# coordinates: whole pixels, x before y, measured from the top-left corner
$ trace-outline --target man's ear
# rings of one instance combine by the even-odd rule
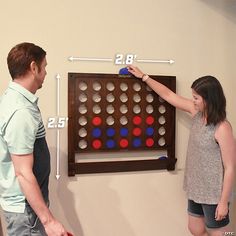
[[[36,74],[38,71],[38,67],[35,61],[32,61],[30,64],[30,71],[34,74]]]

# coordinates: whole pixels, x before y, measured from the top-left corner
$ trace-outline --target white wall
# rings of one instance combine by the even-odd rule
[[[175,59],[174,65],[161,64],[138,64],[141,69],[150,74],[176,75],[177,79],[177,91],[184,96],[191,96],[190,86],[193,80],[202,75],[211,74],[219,78],[224,88],[227,99],[228,117],[236,131],[236,119],[234,91],[236,86],[235,80],[236,74],[235,66],[236,44],[236,2],[232,0],[223,1],[184,0],[175,1],[155,0],[137,1],[91,0],[49,1],[43,0],[35,2],[27,0],[15,1],[1,1],[0,16],[1,41],[0,50],[0,67],[1,85],[0,90],[2,94],[10,79],[7,69],[6,62],[7,53],[15,44],[25,41],[31,41],[41,46],[47,51],[48,69],[48,74],[42,90],[38,92],[41,110],[46,124],[48,117],[56,117],[56,83],[55,76],[58,72],[62,76],[61,87],[61,102],[60,117],[67,117],[67,72],[118,73],[120,67],[111,63],[76,62],[72,63],[67,60],[68,56],[95,57],[114,57],[116,53],[128,53],[137,54],[139,58],[162,59]],[[52,169],[50,189],[51,193],[51,209],[67,228],[77,236],[142,236],[165,235],[185,236],[190,235],[187,230],[186,198],[182,188],[183,173],[188,134],[189,121],[187,115],[177,112],[176,156],[178,159],[176,172],[158,171],[85,175],[80,175],[72,178],[67,177],[67,132],[66,128],[61,131],[61,177],[58,182],[55,177],[56,171],[56,130],[47,130],[47,138],[52,156]],[[236,232],[236,216],[234,212],[233,219],[233,227]],[[232,206],[232,212],[236,210],[235,197]]]

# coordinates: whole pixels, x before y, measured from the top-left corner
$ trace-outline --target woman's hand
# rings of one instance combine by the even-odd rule
[[[138,78],[142,78],[144,74],[139,68],[132,65],[128,66],[127,67],[128,71],[136,77]]]
[[[228,208],[228,203],[219,202],[217,208],[216,207],[215,217],[216,221],[220,221],[224,219],[228,213],[229,209]]]

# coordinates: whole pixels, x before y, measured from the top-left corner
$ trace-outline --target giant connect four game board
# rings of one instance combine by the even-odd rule
[[[130,75],[79,73],[68,73],[68,114],[69,112],[68,133],[69,175],[73,176],[74,174],[85,173],[141,170],[152,169],[166,169],[173,170],[176,162],[175,155],[175,108],[169,104],[156,94],[147,84],[136,78]],[[75,154],[82,155],[86,153],[93,153],[93,154],[105,152],[112,156],[114,152],[119,152],[122,157],[128,152],[150,151],[153,150],[167,150],[167,155],[159,159],[151,160],[107,161],[99,161],[79,163],[75,162]],[[176,86],[176,78],[173,76],[157,76],[151,75],[152,78],[164,84],[175,92]]]

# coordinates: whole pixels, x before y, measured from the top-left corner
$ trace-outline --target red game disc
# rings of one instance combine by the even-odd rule
[[[148,125],[152,125],[154,121],[154,120],[153,116],[149,116],[146,118],[146,122]]]
[[[140,136],[142,132],[143,131],[139,128],[137,127],[133,129],[133,135],[136,136]]]
[[[120,145],[122,148],[126,148],[128,145],[128,140],[126,139],[121,139],[120,141]]]
[[[140,116],[134,116],[133,119],[133,123],[136,125],[140,125],[142,120]]]
[[[155,141],[151,138],[148,138],[146,141],[146,146],[149,147],[153,146],[154,142]]]
[[[97,126],[101,125],[102,121],[101,118],[96,116],[97,117],[94,117],[92,121],[93,125]]]
[[[98,149],[101,148],[102,144],[100,140],[97,139],[93,141],[92,144],[92,145],[94,149]]]

